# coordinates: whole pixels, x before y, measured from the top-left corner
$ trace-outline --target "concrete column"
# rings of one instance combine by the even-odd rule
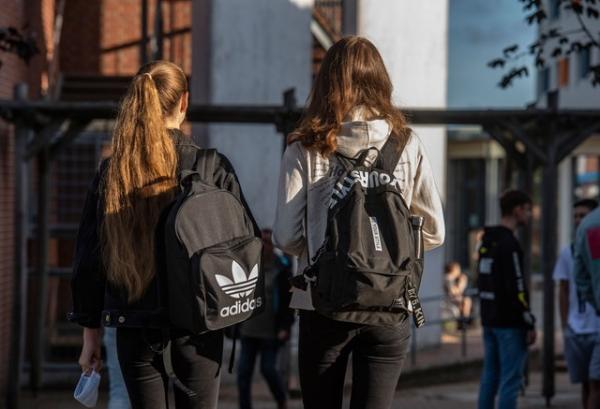
[[[193,4],[193,93],[192,97],[194,101],[216,104],[283,104],[283,91],[289,88],[295,88],[298,103],[302,105],[307,98],[311,83],[312,43],[310,28],[313,0],[280,0],[275,2],[268,0],[201,0]],[[275,131],[274,125],[209,125],[201,141],[207,146],[214,147],[227,156],[234,165],[245,195],[260,226],[269,228],[274,220],[280,161],[283,149],[283,136]]]
[[[572,215],[573,195],[573,186],[572,157],[570,155],[559,164],[558,170],[559,174],[558,181],[558,195],[559,193],[558,203],[559,237],[558,235],[559,243],[558,249],[560,249],[572,242],[573,232],[573,219]]]
[[[499,183],[500,177],[499,173],[500,171],[499,166],[500,160],[497,158],[493,157],[486,160],[486,204],[485,225],[494,225],[499,223],[500,219],[500,205],[499,207],[500,187]]]
[[[358,6],[358,34],[369,38],[381,52],[394,86],[394,103],[399,106],[412,107],[445,108],[447,104],[447,70],[448,0],[433,0],[425,2],[415,2],[392,0],[360,0]],[[445,127],[414,127],[415,133],[420,137],[427,151],[440,192],[445,197],[446,176],[446,134]],[[442,287],[442,279],[444,259],[444,247],[426,254],[425,271],[420,293],[422,298],[443,294]],[[419,345],[439,343],[441,331],[440,326],[434,326],[418,331]],[[439,318],[439,302],[424,303],[425,314],[431,319]]]
[[[342,19],[343,17],[342,29],[343,35],[352,35],[356,34],[358,18],[357,20],[357,7],[359,0],[342,0],[343,14]]]

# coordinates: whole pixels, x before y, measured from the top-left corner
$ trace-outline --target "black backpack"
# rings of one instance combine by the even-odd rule
[[[422,217],[411,215],[401,193],[399,182],[393,174],[404,147],[397,137],[390,136],[372,164],[365,163],[374,147],[363,151],[354,158],[349,158],[336,154],[344,170],[334,188],[329,209],[325,242],[312,260],[312,264],[305,273],[305,279],[313,285],[311,290],[313,305],[318,312],[335,320],[380,326],[389,326],[402,322],[411,311],[417,327],[425,323],[423,312],[417,295],[423,270]]]
[[[244,321],[264,310],[264,282],[261,270],[262,241],[255,236],[253,224],[240,200],[232,192],[216,187],[212,179],[217,157],[216,149],[198,149],[193,170],[183,170],[180,179],[181,189],[166,217],[165,228],[165,256],[169,319],[173,327],[187,330],[194,335],[228,327]]]

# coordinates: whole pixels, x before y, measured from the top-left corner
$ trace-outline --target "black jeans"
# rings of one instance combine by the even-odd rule
[[[279,405],[283,405],[287,399],[286,394],[286,389],[282,379],[276,368],[277,356],[282,342],[275,340],[241,337],[241,351],[238,366],[238,384],[240,409],[252,409],[251,392],[252,380],[255,363],[257,355],[260,354],[260,370],[267,383],[272,394]]]
[[[410,327],[409,318],[396,327],[378,327],[335,321],[311,311],[302,311],[300,315],[299,368],[304,409],[341,409],[342,405],[345,375],[349,356],[352,352],[353,377],[350,409],[390,409],[393,402],[394,393],[398,382],[402,366],[408,350],[410,335]]]
[[[167,407],[168,381],[160,352],[162,348],[162,335],[159,330],[145,330],[134,328],[118,328],[117,333],[117,348],[119,361],[130,399],[132,409],[162,409]],[[197,393],[197,397],[191,398],[177,388],[174,388],[176,409],[213,409],[217,407],[220,379],[220,371],[223,347],[223,331],[216,331],[198,336],[194,336],[172,333],[172,360],[174,371],[181,382],[189,388]]]

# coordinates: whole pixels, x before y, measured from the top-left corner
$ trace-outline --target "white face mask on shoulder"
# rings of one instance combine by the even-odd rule
[[[91,370],[90,374],[82,373],[74,391],[74,398],[78,401],[85,406],[90,408],[95,407],[97,402],[98,396],[98,392],[101,376],[95,370]]]

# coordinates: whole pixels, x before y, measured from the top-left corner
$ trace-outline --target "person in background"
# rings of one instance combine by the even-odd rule
[[[242,324],[240,329],[241,349],[240,360],[238,366],[238,384],[240,409],[252,409],[251,392],[252,380],[256,357],[260,355],[260,368],[279,409],[287,409],[287,389],[283,380],[276,367],[278,355],[281,348],[290,337],[290,332],[294,319],[294,311],[288,307],[291,297],[289,280],[292,276],[291,261],[280,251],[274,248],[271,238],[271,229],[262,229],[263,250],[262,265],[265,281],[265,288],[266,302],[264,312],[256,317]]]
[[[108,373],[109,386],[108,403],[108,409],[128,409],[131,407],[127,390],[119,364],[117,349],[116,333],[117,329],[113,327],[104,327],[103,341],[106,353],[106,365]]]
[[[459,321],[459,327],[461,327],[470,320],[472,307],[472,300],[470,297],[463,295],[468,286],[468,276],[462,272],[460,264],[457,262],[450,262],[445,265],[444,284],[444,290],[448,301],[457,308],[460,314]]]
[[[578,311],[589,306],[593,308],[596,315],[600,315],[600,208],[597,207],[582,219],[577,230],[573,250],[573,274],[577,289]],[[594,344],[585,362],[589,365],[589,374],[587,404],[586,408],[600,408],[600,348],[598,348],[600,333],[597,328],[595,335],[590,336],[588,341]],[[569,320],[567,325],[571,325]],[[580,335],[579,339],[584,339]]]
[[[553,274],[553,279],[559,283],[559,309],[564,338],[564,353],[571,382],[575,384],[581,384],[582,407],[585,409],[589,408],[590,389],[600,387],[600,382],[594,382],[590,379],[600,380],[600,341],[597,335],[600,328],[600,319],[596,314],[593,307],[588,303],[580,299],[577,293],[573,272],[573,244],[563,247],[556,263]],[[573,207],[573,224],[576,229],[587,214],[597,207],[597,201],[590,199],[583,199],[575,203]],[[600,393],[597,389],[594,394]]]
[[[527,346],[533,344],[536,338],[535,319],[530,309],[528,292],[523,269],[523,252],[515,235],[518,227],[526,225],[531,218],[532,200],[527,194],[518,190],[509,190],[500,197],[500,204],[502,217],[500,225],[485,228],[479,252],[478,279],[478,286],[481,305],[481,320],[483,328],[484,354],[484,365],[481,379],[479,397],[479,409],[494,409],[497,395],[499,409],[514,409],[517,405],[517,397],[523,381],[523,371],[527,353]]]

